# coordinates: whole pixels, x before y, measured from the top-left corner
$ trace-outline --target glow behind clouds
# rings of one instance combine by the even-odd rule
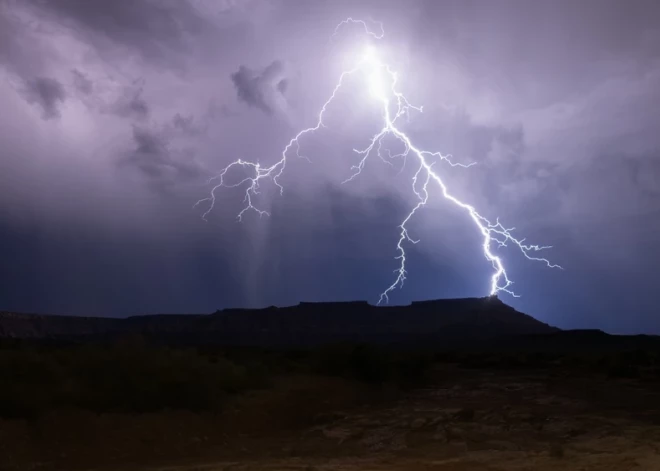
[[[397,122],[402,116],[409,116],[410,109],[422,113],[422,108],[410,104],[404,95],[396,89],[397,75],[387,63],[382,62],[375,47],[368,45],[356,65],[342,73],[330,97],[320,111],[316,125],[299,132],[283,150],[281,159],[271,166],[264,169],[259,163],[249,162],[239,159],[229,164],[217,177],[220,181],[212,189],[209,197],[198,201],[195,206],[205,202],[211,203],[203,215],[204,220],[214,208],[216,201],[216,191],[222,186],[232,188],[245,186],[245,206],[238,214],[239,221],[247,211],[251,210],[262,216],[270,214],[253,204],[253,197],[259,194],[261,180],[270,179],[279,187],[281,195],[285,190],[278,181],[285,169],[290,150],[294,147],[299,158],[300,138],[326,127],[323,120],[327,108],[336,97],[345,81],[359,73],[367,78],[368,90],[382,108],[383,127],[371,140],[365,149],[353,149],[360,157],[360,162],[352,167],[353,174],[342,183],[349,183],[361,173],[368,158],[374,153],[385,163],[391,163],[392,153],[383,146],[383,139],[391,135],[403,145],[404,152],[395,156],[405,160],[411,153],[418,168],[412,179],[412,190],[418,201],[399,226],[400,235],[396,248],[398,253],[396,257],[399,263],[393,283],[381,293],[378,304],[389,301],[388,294],[397,287],[403,287],[406,277],[406,243],[415,244],[419,241],[411,238],[407,224],[429,200],[429,182],[437,185],[445,199],[467,212],[483,237],[482,247],[484,256],[492,265],[494,271],[491,277],[489,295],[495,295],[501,291],[517,297],[510,287],[513,283],[508,276],[502,258],[493,251],[494,247],[506,247],[508,243],[515,245],[527,259],[542,262],[552,268],[561,268],[544,258],[538,257],[534,253],[551,247],[525,244],[525,239],[516,238],[512,232],[514,228],[506,228],[496,219],[494,223],[479,213],[475,207],[460,200],[451,193],[440,175],[441,170],[432,167],[439,160],[452,166],[471,166],[452,162],[446,155],[417,148],[406,133],[398,127]],[[225,184],[224,178],[228,170],[237,166],[246,167],[254,173],[235,184]],[[354,24],[364,27],[366,33],[376,39],[382,39],[384,31],[380,23],[381,34],[371,31],[365,21],[348,18],[340,23],[335,30],[333,38],[342,26]],[[396,110],[392,116],[392,106]]]

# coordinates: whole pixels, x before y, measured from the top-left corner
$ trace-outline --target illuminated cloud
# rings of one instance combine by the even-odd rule
[[[596,326],[629,331],[640,325],[660,333],[651,282],[660,258],[655,242],[658,209],[660,38],[657,1],[620,2],[616,0],[535,2],[454,2],[390,0],[323,0],[304,3],[282,0],[115,0],[5,0],[0,2],[0,246],[0,285],[6,287],[3,308],[122,314],[154,310],[211,312],[221,306],[295,303],[301,299],[369,298],[389,280],[397,224],[417,197],[391,167],[375,159],[355,184],[338,186],[358,157],[350,150],[378,131],[371,97],[364,101],[348,89],[328,115],[328,129],[301,143],[312,163],[294,158],[280,182],[287,187],[283,197],[267,198],[279,188],[265,181],[254,204],[273,212],[273,218],[247,218],[243,226],[233,222],[244,194],[225,190],[208,225],[189,207],[208,192],[204,182],[238,157],[271,166],[295,131],[310,125],[333,86],[344,59],[371,41],[360,27],[329,42],[328,34],[346,15],[382,21],[388,34],[382,49],[400,73],[400,89],[415,103],[424,104],[424,112],[400,123],[419,146],[451,153],[458,162],[478,162],[469,169],[442,169],[451,191],[489,217],[516,224],[519,234],[555,247],[550,257],[566,271],[539,270],[507,253],[516,290],[525,295],[513,306],[559,326]],[[411,234],[422,241],[411,253],[407,289],[395,292],[394,303],[433,297],[481,294],[488,274],[472,228],[436,197],[411,225]],[[134,295],[115,295],[126,274],[109,276],[85,297],[77,287],[93,271],[128,259],[138,237],[146,241],[139,254],[157,247],[152,258],[130,264],[136,276]],[[72,264],[46,262],[58,253],[70,253],[80,261],[78,276],[60,277],[50,285],[37,283],[37,273]],[[79,234],[108,234],[106,244],[75,242]],[[368,247],[372,258],[364,264],[362,250],[343,251],[349,233],[351,247]],[[56,242],[48,235],[65,228],[73,234]],[[98,246],[116,246],[111,259]],[[42,247],[29,237],[44,233]],[[27,264],[21,261],[32,254],[42,254]],[[34,271],[18,272],[11,268],[21,265]],[[29,295],[37,284],[43,296]],[[23,234],[10,244],[9,234]],[[283,109],[292,119],[279,119]]]

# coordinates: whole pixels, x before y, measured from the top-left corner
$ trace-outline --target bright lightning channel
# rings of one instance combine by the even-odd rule
[[[436,158],[452,166],[469,167],[474,164],[453,163],[451,156],[418,148],[411,141],[407,134],[397,127],[398,120],[404,115],[408,117],[411,110],[422,112],[422,106],[413,106],[397,88],[398,74],[381,60],[375,47],[368,45],[353,68],[342,72],[331,95],[321,108],[315,125],[302,130],[291,139],[282,151],[280,160],[268,167],[262,167],[259,163],[238,159],[230,164],[208,182],[217,182],[211,189],[209,197],[199,200],[194,207],[204,202],[210,203],[202,217],[205,221],[216,205],[216,192],[220,187],[235,188],[245,185],[245,206],[236,216],[240,222],[246,212],[253,211],[261,216],[270,214],[254,205],[253,198],[259,194],[260,182],[266,179],[271,179],[283,195],[284,188],[278,180],[285,170],[288,156],[292,153],[299,158],[307,158],[300,154],[300,139],[325,127],[324,118],[328,108],[347,79],[359,73],[364,74],[369,92],[382,109],[383,127],[372,137],[365,149],[353,149],[360,157],[359,162],[351,167],[352,173],[343,183],[348,183],[360,175],[369,156],[375,152],[380,159],[389,164],[394,157],[403,157],[405,166],[406,159],[410,154],[417,160],[418,167],[412,179],[412,189],[418,201],[399,226],[399,238],[396,246],[397,254],[395,258],[399,263],[394,281],[380,295],[378,304],[389,302],[389,295],[394,289],[403,287],[407,273],[405,242],[416,244],[420,242],[409,235],[408,224],[418,211],[427,204],[429,197],[429,184],[434,182],[439,188],[444,198],[467,213],[482,236],[482,248],[485,258],[491,263],[494,270],[490,280],[490,296],[502,292],[518,297],[510,288],[513,283],[508,276],[502,259],[492,251],[492,246],[505,247],[510,243],[516,246],[527,259],[544,263],[551,268],[562,268],[535,254],[552,247],[526,244],[524,239],[517,239],[512,233],[515,228],[505,228],[497,218],[494,223],[479,213],[475,207],[460,200],[451,193],[439,174],[433,167]],[[380,33],[371,30],[365,21],[348,18],[338,24],[332,36],[333,39],[342,27],[351,24],[362,26],[366,34],[376,40],[384,38],[383,26],[378,22]],[[253,175],[231,184],[226,183],[225,178],[228,172],[237,166],[251,170]],[[383,148],[383,139],[388,136],[393,137],[403,145],[404,151],[393,157],[389,150]]]

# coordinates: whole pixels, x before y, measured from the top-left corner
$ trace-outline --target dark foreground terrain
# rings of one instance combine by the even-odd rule
[[[202,325],[219,327],[213,316],[134,318],[121,321],[7,314],[0,317],[6,335],[0,335],[0,470],[301,470],[584,470],[660,470],[660,344],[656,337],[608,335],[598,331],[559,331],[511,309],[490,299],[428,304],[408,318],[410,324],[398,338],[395,330],[402,322],[394,316],[370,330],[376,310],[350,321],[348,315],[324,309],[297,325],[302,313],[285,310],[283,320],[263,317],[270,311],[234,313],[223,321],[235,333],[244,332],[239,341],[228,342],[192,335]],[[293,330],[318,333],[314,342],[285,342]],[[171,342],[175,325],[189,333]],[[259,330],[262,336],[250,342],[247,333]]]
[[[159,470],[339,470],[431,469],[444,470],[660,470],[660,353],[656,351],[563,354],[518,352],[402,352],[366,346],[341,346],[305,351],[272,351],[252,349],[183,350],[149,346],[134,338],[115,345],[38,346],[13,343],[0,349],[0,470],[42,469]]]
[[[549,334],[558,330],[512,308],[495,297],[450,299],[417,302],[404,306],[377,307],[364,302],[302,303],[291,307],[256,309],[225,309],[212,314],[160,315],[137,316],[121,319],[114,318],[61,316],[0,312],[0,338],[44,339],[102,341],[119,337],[128,333],[143,335],[152,341],[173,345],[236,345],[288,347],[307,347],[339,342],[364,342],[373,344],[432,345],[438,342],[461,345],[466,341],[475,342],[506,335]]]

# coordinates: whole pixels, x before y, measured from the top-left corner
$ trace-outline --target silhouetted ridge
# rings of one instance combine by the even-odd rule
[[[296,307],[329,307],[352,306],[370,306],[367,301],[341,301],[339,302],[300,302]]]
[[[421,301],[405,306],[373,306],[364,301],[338,302],[302,302],[298,305],[280,308],[272,306],[262,309],[226,309],[217,311],[212,315],[157,315],[137,316],[121,319],[90,317],[53,316],[30,314],[0,313],[0,337],[65,339],[106,338],[129,333],[136,333],[170,343],[278,346],[302,346],[341,342],[401,343],[439,342],[445,344],[513,335],[550,334],[558,330],[517,311],[494,297]]]

